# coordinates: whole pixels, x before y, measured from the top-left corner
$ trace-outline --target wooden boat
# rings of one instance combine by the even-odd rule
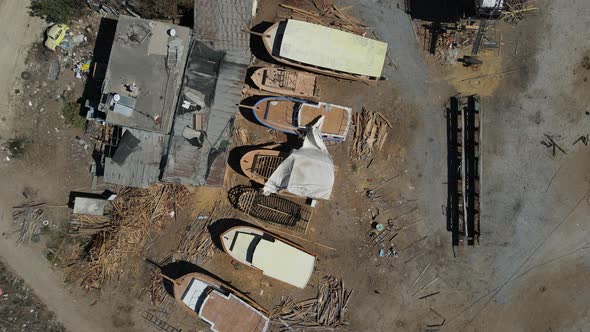
[[[257,183],[264,185],[270,176],[285,159],[287,154],[281,151],[266,149],[257,149],[244,154],[240,160],[240,165],[243,172],[248,178]]]
[[[323,138],[327,140],[344,141],[350,128],[352,108],[340,106],[322,102],[316,103],[288,97],[267,97],[260,100],[251,108],[257,120],[262,124],[268,127],[290,134],[298,135],[300,130],[303,130],[315,123],[321,116],[325,117],[321,130]]]
[[[258,69],[252,74],[251,79],[261,91],[262,90],[287,96],[299,97],[304,99],[317,100],[319,99],[317,82],[317,76],[309,73],[281,68],[276,68],[266,67]]]
[[[300,246],[288,240],[258,228],[247,226],[236,226],[223,233],[220,237],[224,251],[242,264],[249,266],[261,271],[265,275],[300,288],[305,288],[313,272],[315,263],[315,255],[308,252]]]
[[[307,22],[290,19],[274,24],[261,34],[266,50],[276,61],[326,75],[355,80],[377,81],[386,79],[382,75],[388,45],[386,43],[335,29]]]
[[[162,276],[174,283],[174,296],[180,305],[192,315],[197,317],[208,323],[212,331],[219,332],[240,332],[244,331],[259,332],[265,332],[269,325],[268,313],[261,307],[245,295],[228,285],[214,278],[202,273],[191,273],[175,280]]]

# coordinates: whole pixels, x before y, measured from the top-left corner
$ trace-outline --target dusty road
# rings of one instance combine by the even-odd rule
[[[67,198],[68,184],[65,180],[68,176],[59,175],[65,161],[56,162],[51,158],[64,159],[60,155],[61,149],[45,148],[51,157],[42,159],[39,164],[27,164],[27,161],[13,161],[0,160],[0,235],[0,260],[18,274],[48,308],[56,314],[57,318],[68,331],[85,331],[89,332],[118,330],[112,325],[110,313],[112,309],[101,303],[90,306],[92,300],[82,294],[74,294],[64,287],[62,274],[52,269],[43,255],[41,248],[32,248],[24,246],[17,247],[12,237],[8,235],[12,233],[10,222],[10,207],[23,201],[22,191],[26,188],[33,188],[37,199],[56,205],[63,204]],[[0,137],[2,141],[13,136],[19,129],[30,135],[37,126],[18,122],[24,118],[18,115],[25,101],[22,97],[14,95],[14,89],[26,89],[26,84],[20,77],[20,73],[26,69],[25,60],[26,54],[32,43],[41,41],[46,24],[40,19],[30,17],[28,13],[29,1],[13,0],[0,0],[0,69]]]

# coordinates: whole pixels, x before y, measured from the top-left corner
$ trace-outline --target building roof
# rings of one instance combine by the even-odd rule
[[[116,161],[111,158],[105,158],[104,175],[104,182],[132,187],[147,188],[151,184],[158,182],[160,173],[162,159],[166,152],[169,136],[158,133],[128,128],[124,128],[123,137],[128,132],[137,140],[139,141],[132,151],[126,151],[125,159]]]
[[[189,47],[191,35],[190,29],[175,25],[121,15],[118,21],[103,87],[103,102],[99,108],[107,113],[106,121],[111,124],[167,134],[170,132]],[[121,99],[117,102],[111,97],[117,93]],[[171,36],[170,29],[175,29],[175,37]]]
[[[247,66],[223,61],[224,52],[215,52],[200,41],[195,41],[192,46],[185,75],[185,79],[179,104],[173,132],[173,136],[163,180],[194,186],[199,185],[222,186],[224,178],[229,144],[233,127],[233,119],[238,109]],[[206,138],[202,142],[201,146],[195,146],[183,136],[186,127],[203,132]],[[187,110],[182,107],[182,103],[199,104],[198,110]]]
[[[251,28],[251,20],[254,10],[254,0],[195,0],[194,30],[197,38],[208,45],[215,50],[225,52],[225,61],[243,64],[249,64],[250,60],[250,35],[247,31]]]
[[[388,45],[386,43],[339,30],[311,23],[291,19],[280,23],[275,33],[274,45],[280,45],[278,56],[306,64],[349,73],[377,77],[381,76]],[[284,27],[284,33],[280,33]]]

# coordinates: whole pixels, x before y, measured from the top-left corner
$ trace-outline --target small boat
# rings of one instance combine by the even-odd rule
[[[237,226],[229,229],[221,235],[221,240],[224,251],[233,258],[241,263],[262,271],[264,275],[292,285],[301,288],[305,288],[312,274],[315,263],[315,256],[306,251],[298,245],[278,236],[257,228],[248,226]]]
[[[304,130],[318,121],[323,115],[325,119],[321,129],[321,134],[323,139],[337,141],[344,141],[347,135],[351,122],[351,118],[352,108],[340,106],[322,102],[317,103],[288,97],[278,97],[274,96],[263,98],[260,100],[251,108],[257,120],[262,124],[268,127],[290,134],[298,135],[300,130]]]
[[[288,19],[274,24],[261,34],[265,48],[272,58],[279,62],[326,75],[355,80],[375,81],[387,79],[381,76],[387,52],[388,44],[386,43],[339,30],[316,24],[292,19]]]
[[[257,149],[244,154],[240,160],[240,165],[244,175],[253,181],[262,185],[264,185],[268,179],[277,168],[286,158],[286,153],[277,150],[263,149]]]
[[[228,285],[214,278],[202,273],[191,273],[175,280],[162,276],[174,283],[174,296],[181,306],[192,315],[201,319],[210,325],[211,331],[220,332],[264,332],[268,329],[269,323],[268,313],[261,307],[245,295]]]
[[[282,68],[277,68],[265,67],[256,70],[251,77],[252,80],[260,90],[276,93],[281,95],[297,97],[314,100],[318,100],[317,76],[310,73]]]

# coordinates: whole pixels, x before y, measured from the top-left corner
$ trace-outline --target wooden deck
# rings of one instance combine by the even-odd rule
[[[321,102],[317,104],[309,103],[302,103],[286,99],[279,99],[275,100],[270,99],[259,102],[254,109],[259,120],[266,125],[285,132],[296,133],[298,129],[304,128],[313,124],[322,116],[326,116],[321,131],[323,136],[337,136],[345,138],[351,121],[351,110],[344,107]]]
[[[288,100],[264,100],[257,105],[255,111],[259,119],[269,126],[282,131],[290,131],[294,133],[297,129],[297,124],[294,120],[293,115],[297,107],[298,103]]]
[[[315,105],[305,104],[300,112],[300,120],[302,126],[307,126],[316,122],[319,117],[325,116],[324,124],[321,129],[322,133],[334,135],[345,136],[351,119],[349,113],[343,108],[339,106],[324,103],[320,103],[317,108]]]
[[[253,82],[257,85],[259,89],[284,95],[309,99],[317,100],[318,96],[317,81],[317,76],[306,72],[291,70],[280,68],[269,68],[261,68],[255,71],[251,78]]]
[[[231,294],[227,297],[216,291],[211,291],[207,297],[202,306],[200,314],[203,319],[212,324],[211,330],[221,332],[261,332],[266,330],[267,322],[267,318],[251,307]]]

